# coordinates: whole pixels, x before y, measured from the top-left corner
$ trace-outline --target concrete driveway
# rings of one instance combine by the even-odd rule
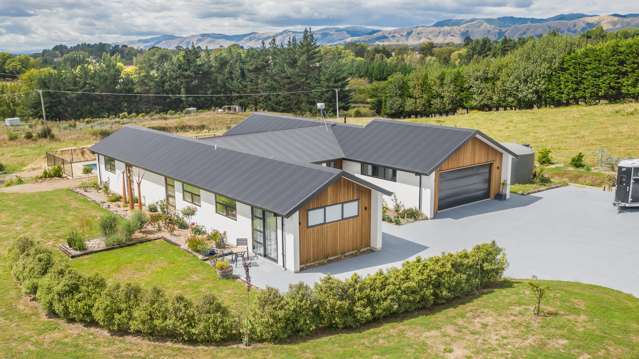
[[[505,249],[510,263],[506,275],[515,278],[530,278],[534,275],[541,279],[557,279],[597,284],[617,289],[639,297],[639,210],[619,212],[611,205],[613,193],[593,189],[570,186],[547,191],[528,196],[514,196],[508,201],[485,201],[440,212],[437,219],[400,226],[385,224],[382,250],[294,273],[284,271],[276,265],[265,260],[259,260],[251,275],[254,283],[261,287],[268,285],[284,290],[292,283],[303,281],[311,284],[326,274],[331,274],[341,278],[357,273],[365,275],[381,269],[399,265],[405,260],[419,256],[426,257],[468,248],[476,244],[494,240]]]

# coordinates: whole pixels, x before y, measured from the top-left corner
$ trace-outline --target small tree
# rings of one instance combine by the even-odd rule
[[[583,168],[586,166],[584,160],[585,155],[581,152],[578,153],[578,154],[571,158],[570,163],[571,166],[577,168]]]
[[[182,216],[187,220],[189,228],[191,227],[191,222],[192,218],[196,215],[198,209],[194,206],[188,206],[184,208],[181,211]]]
[[[139,168],[136,168],[135,172],[134,170],[134,175],[137,188],[138,200],[138,209],[142,211],[142,202],[141,183],[145,175],[145,171]]]
[[[549,165],[554,163],[552,158],[551,156],[552,152],[553,151],[548,148],[544,147],[545,148],[540,149],[538,153],[537,160],[539,164],[543,166],[545,165]]]
[[[536,300],[533,312],[536,316],[540,316],[541,314],[541,303],[544,296],[547,290],[547,287],[545,287],[541,286],[534,282],[528,282],[529,286],[531,290],[535,296]]]

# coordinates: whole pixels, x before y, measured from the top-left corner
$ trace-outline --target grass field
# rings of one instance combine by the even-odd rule
[[[332,332],[279,345],[260,344],[247,348],[239,345],[216,347],[182,345],[168,342],[155,342],[132,336],[113,336],[102,330],[45,317],[37,304],[23,297],[11,276],[6,259],[7,246],[17,236],[23,234],[50,244],[60,243],[69,229],[84,216],[96,218],[105,210],[78,195],[65,190],[31,194],[0,194],[0,313],[0,357],[57,358],[91,358],[136,357],[172,358],[181,357],[204,358],[224,356],[266,358],[324,357],[328,358],[397,357],[462,358],[466,357],[595,358],[635,358],[639,356],[639,300],[635,297],[602,287],[566,282],[543,281],[550,288],[543,306],[547,316],[535,318],[531,313],[533,300],[526,283],[519,281],[507,281],[500,287],[446,306],[374,324],[358,330],[339,333]],[[83,258],[72,264],[81,270],[100,272],[113,278],[132,280],[147,285],[156,284],[171,291],[183,291],[197,296],[200,288],[184,282],[179,284],[172,282],[186,271],[211,282],[199,268],[201,263],[188,256],[183,259],[195,265],[188,268],[180,259],[184,254],[160,241]],[[98,228],[89,228],[95,234]]]
[[[553,151],[553,156],[558,163],[568,164],[569,160],[579,152],[583,152],[587,163],[592,166],[596,166],[597,150],[604,149],[613,156],[618,158],[639,157],[639,147],[631,134],[639,134],[639,103],[611,104],[592,106],[573,106],[557,108],[546,108],[534,110],[491,112],[473,112],[446,117],[412,119],[408,121],[428,123],[459,127],[476,128],[502,142],[510,142],[530,144],[536,149],[547,147]],[[353,118],[347,121],[351,123],[364,124],[371,120],[370,118]]]

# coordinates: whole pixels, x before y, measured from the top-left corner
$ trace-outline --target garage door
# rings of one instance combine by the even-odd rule
[[[441,210],[480,200],[486,199],[490,197],[490,164],[477,166],[452,171],[442,172],[439,177],[438,209]]]

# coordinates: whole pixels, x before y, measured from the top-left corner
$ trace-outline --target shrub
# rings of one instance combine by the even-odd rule
[[[194,206],[187,206],[180,211],[183,217],[184,216],[187,220],[191,221],[190,220],[197,212],[197,208]]]
[[[540,149],[537,155],[537,160],[539,164],[543,166],[553,164],[554,162],[551,156],[552,152],[553,151],[548,148],[545,147]]]
[[[167,320],[168,331],[170,336],[183,341],[194,341],[196,334],[194,329],[197,325],[196,313],[192,301],[181,295],[176,295],[170,303],[169,314]]]
[[[93,173],[93,167],[89,165],[84,165],[82,169],[82,174],[89,174]]]
[[[152,203],[147,206],[147,210],[152,213],[157,213],[158,211],[158,206],[154,203]]]
[[[408,208],[403,210],[401,216],[407,219],[414,220],[418,220],[422,218],[423,218],[423,214],[419,209],[415,208]]]
[[[210,233],[209,232],[208,238],[214,243],[216,248],[223,248],[224,246],[224,234],[218,230],[213,229]]]
[[[123,242],[129,242],[132,238],[133,235],[137,229],[136,228],[136,224],[134,223],[130,220],[126,220],[126,221],[121,222],[118,228],[117,234]]]
[[[221,260],[216,261],[215,266],[216,270],[222,271],[227,270],[230,268],[230,265],[228,261],[223,259]]]
[[[64,173],[62,167],[59,165],[55,165],[48,168],[45,168],[42,173],[40,177],[41,178],[58,178],[63,177]]]
[[[0,163],[0,173],[1,173],[5,172],[6,168],[4,164]]]
[[[96,179],[92,179],[90,180],[84,181],[80,183],[79,187],[85,192],[92,188],[97,190],[99,189],[99,185]]]
[[[133,320],[133,313],[137,310],[142,298],[142,289],[137,285],[127,283],[123,285],[116,283],[107,287],[96,300],[93,309],[92,313],[95,320],[99,325],[113,332],[126,332],[130,331]]]
[[[149,216],[149,224],[154,227],[157,231],[161,231],[162,229],[162,224],[164,215],[160,213],[151,213]]]
[[[26,131],[24,134],[24,139],[28,140],[32,140],[34,137],[33,133],[30,131]]]
[[[96,138],[101,139],[103,139],[107,137],[112,134],[113,131],[108,129],[101,128],[99,129],[95,129],[91,130],[91,135]]]
[[[105,239],[105,246],[107,247],[111,247],[119,245],[126,243],[126,240],[118,234],[117,233],[109,236]]]
[[[188,248],[197,253],[203,254],[207,253],[209,248],[205,240],[200,237],[196,236],[192,236],[187,239],[187,244]]]
[[[107,213],[100,218],[99,223],[100,230],[102,234],[106,237],[110,236],[116,232],[118,224],[118,216],[112,213]]]
[[[579,153],[570,159],[570,165],[573,167],[578,168],[582,168],[586,167],[584,160],[585,155],[581,152],[579,152]]]
[[[11,263],[15,263],[22,255],[35,246],[35,242],[29,238],[24,236],[20,236],[9,248],[8,253],[8,258]]]
[[[24,179],[20,176],[17,176],[17,174],[14,178],[10,179],[4,183],[4,187],[9,187],[15,185],[20,185],[24,183]]]
[[[172,216],[171,216],[173,223],[177,228],[182,229],[188,229],[189,227],[187,220],[183,217],[176,215]]]
[[[78,231],[73,230],[67,235],[66,242],[69,247],[77,251],[83,251],[87,249],[85,241],[82,237]]]
[[[204,236],[208,233],[207,232],[204,226],[200,225],[195,225],[191,228],[191,232],[193,235],[200,236]]]
[[[36,135],[37,138],[42,139],[53,139],[56,137],[55,136],[51,128],[45,125],[39,129]]]
[[[238,320],[231,316],[227,308],[223,306],[217,298],[211,295],[205,295],[195,308],[196,316],[196,324],[194,340],[201,343],[210,343],[221,342],[238,337]]]
[[[149,221],[149,219],[147,215],[143,212],[139,210],[136,210],[132,212],[132,213],[129,220],[130,221],[132,226],[135,230],[136,231],[142,229]]]
[[[132,332],[140,333],[147,336],[170,337],[169,325],[168,321],[170,309],[170,304],[169,300],[163,291],[158,288],[154,287],[149,291],[143,293],[142,300],[133,312],[132,320],[130,324],[130,328]]]
[[[112,202],[111,203],[120,201],[122,199],[121,195],[114,193],[112,193],[108,195],[107,200],[108,202]]]
[[[55,263],[53,255],[51,251],[40,246],[34,245],[26,250],[24,253],[18,256],[16,262],[13,263],[12,268],[13,277],[22,285],[23,293],[33,295],[37,293],[39,280],[46,275]]]
[[[545,171],[544,167],[536,167],[534,172],[533,175],[533,183],[541,184],[544,185],[549,184],[553,181],[549,177],[545,175]]]
[[[8,132],[7,135],[8,140],[10,141],[14,141],[18,139],[18,134],[14,132]]]

